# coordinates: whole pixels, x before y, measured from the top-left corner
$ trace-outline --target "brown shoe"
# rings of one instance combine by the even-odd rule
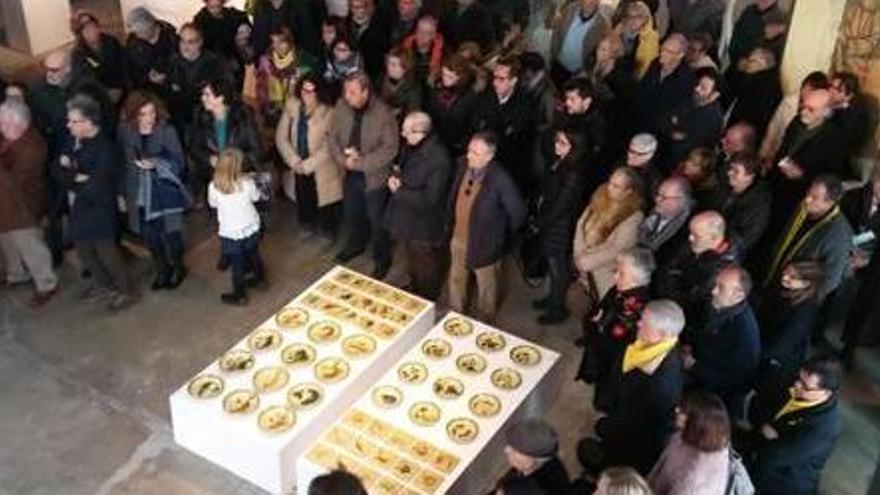
[[[55,287],[47,291],[37,291],[31,299],[29,303],[30,307],[34,308],[38,308],[44,305],[50,301],[55,295],[58,291],[59,287],[56,285]]]

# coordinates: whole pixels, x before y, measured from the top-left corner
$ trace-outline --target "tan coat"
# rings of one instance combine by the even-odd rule
[[[326,206],[340,201],[342,197],[342,177],[337,166],[330,157],[328,143],[331,114],[331,108],[322,104],[317,107],[308,122],[308,137],[309,157],[301,161],[296,151],[297,133],[297,120],[300,114],[300,102],[294,98],[289,98],[285,104],[284,111],[277,125],[275,139],[276,146],[280,155],[291,170],[283,183],[292,183],[293,172],[307,175],[314,174],[318,200],[318,206]]]
[[[554,18],[553,25],[550,49],[550,61],[556,61],[572,21],[573,15],[579,15],[580,9],[580,2],[575,1],[563,6],[561,9],[560,15]],[[589,69],[594,56],[596,48],[601,40],[611,29],[611,22],[600,8],[596,13],[595,21],[592,27],[583,40],[583,50],[582,55],[584,62],[584,69]]]
[[[641,211],[636,211],[618,224],[603,242],[592,246],[588,245],[586,240],[589,235],[587,231],[587,221],[590,214],[590,209],[586,208],[578,221],[575,232],[573,250],[573,258],[580,275],[580,279],[584,284],[587,279],[587,274],[591,274],[596,284],[599,298],[603,297],[608,290],[614,285],[614,277],[617,256],[623,251],[636,245],[639,227],[643,221],[644,215]]]

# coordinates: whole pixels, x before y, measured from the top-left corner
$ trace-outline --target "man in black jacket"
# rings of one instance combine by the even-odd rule
[[[473,132],[490,131],[498,138],[498,158],[501,164],[507,168],[523,196],[528,198],[535,189],[535,177],[530,163],[534,141],[531,106],[530,101],[519,81],[521,67],[518,59],[514,57],[504,57],[499,60],[493,72],[492,90],[483,92],[474,114],[471,128]]]
[[[506,433],[507,443],[504,450],[510,469],[496,484],[496,490],[505,493],[527,493],[537,495],[564,495],[570,492],[570,477],[558,456],[558,442],[556,433],[550,426],[540,419],[528,419],[512,426]]]
[[[661,125],[662,118],[693,94],[693,89],[696,84],[693,72],[684,60],[687,44],[686,38],[681,33],[674,33],[669,35],[662,45],[660,55],[651,64],[639,84],[635,97],[635,101],[633,109],[635,113],[631,120],[634,124],[633,132],[655,132]]]
[[[780,391],[775,398],[764,405],[759,403],[755,412],[753,424],[760,424],[754,467],[749,470],[758,493],[770,495],[811,494],[816,493],[821,472],[841,432],[842,424],[838,393],[841,383],[839,366],[834,361],[820,357],[808,360],[801,368],[799,374],[792,387],[787,391]]]
[[[466,308],[468,282],[471,271],[476,276],[477,282],[479,316],[486,322],[493,322],[497,311],[499,290],[504,249],[511,234],[519,229],[525,221],[526,211],[523,201],[513,181],[502,165],[496,161],[497,142],[491,133],[477,133],[471,138],[466,158],[459,168],[452,188],[448,207],[452,232],[450,246],[451,258],[449,278],[449,303],[453,310],[463,312]]]
[[[613,404],[608,415],[597,422],[596,431],[601,440],[604,456],[602,464],[606,466],[625,465],[632,466],[645,476],[656,461],[673,429],[674,409],[680,398],[683,385],[682,359],[677,340],[685,324],[684,311],[672,300],[661,299],[648,303],[639,322],[636,340],[629,346],[615,365],[611,379],[613,390],[611,394]]]
[[[162,86],[167,82],[168,61],[178,49],[178,42],[175,28],[167,22],[156,19],[154,15],[144,7],[135,7],[128,15],[128,27],[130,34],[126,45],[128,85],[132,89],[148,89],[160,94]]]
[[[223,73],[223,64],[220,58],[214,53],[204,49],[203,35],[195,24],[189,23],[181,27],[179,34],[179,51],[170,59],[166,92],[169,106],[172,110],[172,120],[181,135],[189,135],[188,126],[192,125],[201,95],[201,88],[205,83]]]
[[[696,71],[697,83],[693,90],[693,96],[671,111],[661,122],[661,170],[670,171],[696,147],[711,147],[717,140],[722,127],[723,117],[719,100],[720,94],[718,86],[719,80],[717,72],[712,68],[704,68]]]
[[[490,12],[482,2],[475,0],[456,0],[456,5],[444,18],[441,23],[441,30],[451,49],[455,50],[464,42],[476,42],[484,53],[487,53],[493,45],[495,38],[495,31]]]
[[[431,118],[424,112],[413,112],[406,116],[402,124],[401,135],[405,143],[400,156],[400,171],[388,178],[388,188],[392,195],[389,203],[386,221],[387,229],[395,240],[402,244],[409,272],[411,292],[431,300],[437,299],[441,288],[446,257],[445,230],[447,220],[445,203],[453,170],[449,155],[437,135],[433,133]]]
[[[687,330],[689,343],[683,347],[683,363],[693,386],[716,394],[725,401],[730,412],[739,399],[751,389],[757,375],[761,352],[759,326],[747,299],[752,285],[751,277],[745,269],[734,264],[722,269],[715,278],[711,301],[706,307],[699,321]]]
[[[733,156],[730,160],[726,173],[726,177],[721,176],[718,181],[722,183],[719,211],[724,217],[730,233],[738,239],[746,257],[748,257],[748,252],[761,238],[769,224],[772,198],[769,187],[761,176],[761,164],[757,157],[751,154],[741,153]]]
[[[363,58],[365,70],[372,80],[377,80],[382,72],[385,55],[389,49],[390,37],[386,20],[377,14],[374,0],[350,0],[350,12],[347,22],[348,30],[354,43],[354,47]]]

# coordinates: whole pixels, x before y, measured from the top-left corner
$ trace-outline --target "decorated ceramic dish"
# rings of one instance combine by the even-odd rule
[[[260,392],[274,392],[286,386],[289,380],[289,372],[284,368],[280,366],[274,366],[258,369],[253,376],[253,383],[256,390]]]
[[[519,345],[512,348],[509,354],[511,360],[518,365],[527,366],[533,366],[539,363],[541,359],[541,354],[539,350],[533,346],[529,345]]]
[[[187,390],[190,395],[196,398],[203,399],[213,398],[219,396],[224,391],[224,381],[218,376],[207,374],[196,376],[191,380],[187,386]]]
[[[377,387],[372,391],[371,398],[374,404],[382,408],[390,409],[395,408],[400,405],[403,400],[403,393],[399,388],[388,385]]]
[[[438,359],[442,359],[450,355],[452,348],[451,344],[443,339],[434,338],[432,339],[428,339],[423,343],[421,348],[424,355],[431,358]]]
[[[470,399],[468,404],[470,410],[475,416],[484,418],[496,415],[501,409],[501,402],[499,398],[494,395],[486,393],[480,393],[475,395]]]
[[[356,334],[343,339],[341,343],[343,352],[348,358],[356,359],[365,357],[373,353],[376,348],[376,340],[371,336],[364,334]]]
[[[234,349],[227,352],[220,357],[218,363],[221,370],[229,372],[246,370],[252,367],[255,363],[255,359],[253,355],[250,351],[242,349]]]
[[[288,430],[294,426],[296,419],[295,413],[290,408],[276,405],[268,408],[260,412],[258,416],[258,426],[264,431],[268,433],[280,433]]]
[[[506,341],[502,333],[489,331],[481,333],[476,337],[476,343],[479,348],[485,352],[494,352],[502,350],[506,346]]]
[[[479,428],[477,424],[474,420],[467,418],[456,418],[451,420],[447,423],[446,430],[449,437],[454,443],[465,444],[472,442],[477,436],[479,432]]]
[[[408,414],[411,420],[416,424],[420,426],[430,426],[437,423],[440,419],[441,415],[441,410],[437,405],[431,402],[423,401],[414,404],[410,409]]]
[[[398,368],[397,373],[401,381],[411,384],[416,384],[424,382],[427,378],[428,374],[428,369],[424,364],[412,361],[401,364]]]
[[[433,382],[433,390],[436,395],[442,399],[455,399],[461,396],[464,392],[464,384],[458,379],[451,377],[441,377]]]
[[[473,332],[473,324],[469,321],[461,317],[451,317],[446,320],[443,325],[445,332],[450,335],[456,337],[461,337],[469,335]]]
[[[310,315],[305,309],[293,307],[285,307],[276,314],[275,319],[277,325],[285,329],[292,330],[300,328],[308,323],[310,319]]]
[[[501,389],[506,390],[514,390],[520,386],[522,379],[519,372],[510,368],[500,368],[493,371],[491,375],[491,380],[492,384]]]
[[[269,329],[265,328],[256,330],[248,339],[248,346],[254,351],[259,351],[275,349],[281,345],[283,338],[280,332],[274,329]]]
[[[246,414],[255,411],[259,406],[259,398],[255,392],[251,390],[238,389],[231,392],[224,397],[223,403],[223,407],[225,411],[231,414]]]
[[[281,360],[286,364],[293,366],[305,366],[311,364],[316,358],[316,351],[314,347],[308,344],[298,343],[287,346],[281,351]]]
[[[350,370],[349,364],[343,359],[335,357],[329,357],[315,363],[315,375],[318,380],[327,383],[337,382],[347,377]]]
[[[459,356],[456,360],[456,366],[462,373],[475,375],[481,373],[486,369],[487,363],[484,357],[475,353],[467,353]]]
[[[320,344],[336,341],[341,336],[341,329],[338,324],[328,321],[323,321],[310,324],[308,331],[308,337],[313,341]]]
[[[287,394],[287,400],[291,407],[298,410],[307,410],[319,403],[323,397],[323,391],[320,385],[313,383],[300,383],[290,388]]]

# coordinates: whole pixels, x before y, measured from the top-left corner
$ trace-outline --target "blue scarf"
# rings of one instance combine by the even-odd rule
[[[308,120],[304,106],[301,106],[300,113],[297,123],[297,140],[296,144],[297,148],[297,153],[303,161],[309,157],[308,132]]]

